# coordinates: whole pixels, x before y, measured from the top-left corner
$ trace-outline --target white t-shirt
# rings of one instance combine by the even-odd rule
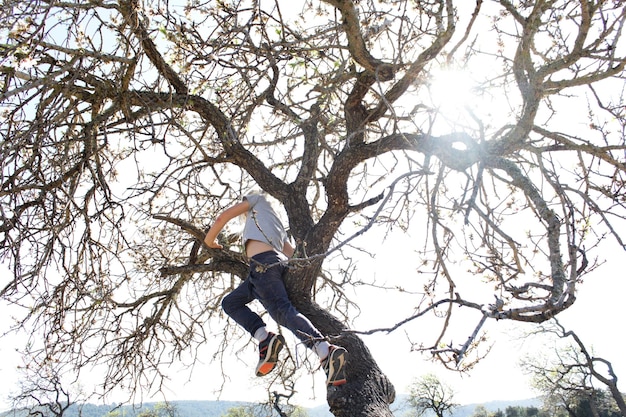
[[[270,204],[263,194],[251,194],[244,197],[251,206],[247,213],[246,220],[242,236],[244,247],[247,241],[251,239],[263,242],[269,244],[279,252],[282,252],[284,244],[289,239],[282,223]]]

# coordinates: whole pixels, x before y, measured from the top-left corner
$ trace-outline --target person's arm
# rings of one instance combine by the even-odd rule
[[[209,247],[212,248],[222,249],[222,245],[217,242],[217,237],[226,224],[231,220],[236,217],[247,212],[250,207],[250,203],[246,200],[241,202],[230,207],[219,214],[214,223],[209,230],[203,242]]]

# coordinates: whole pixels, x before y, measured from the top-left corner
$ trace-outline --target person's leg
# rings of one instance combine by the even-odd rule
[[[255,299],[251,290],[250,279],[249,277],[233,291],[223,298],[222,303],[222,307],[225,313],[254,337],[258,330],[265,327],[265,323],[258,314],[255,313],[246,305]]]
[[[287,328],[310,348],[317,342],[323,341],[323,336],[304,315],[298,312],[289,300],[283,279],[286,267],[277,263],[281,260],[275,252],[266,252],[252,257],[251,264],[250,282],[253,294],[263,305],[274,320],[279,324]],[[269,267],[266,265],[274,265]]]
[[[273,319],[279,324],[286,327],[318,355],[321,361],[322,366],[327,376],[327,385],[338,386],[346,383],[346,379],[344,367],[347,353],[343,347],[331,345],[325,340],[323,336],[305,316],[297,311],[290,301],[283,280],[283,276],[286,271],[286,267],[279,264],[280,260],[277,253],[267,252],[252,257],[251,264],[250,280],[253,294],[264,306]]]
[[[284,338],[280,335],[275,334],[267,331],[265,324],[259,315],[255,313],[246,305],[254,299],[251,289],[249,278],[240,285],[223,299],[222,306],[226,314],[250,333],[253,337],[259,341],[259,359],[255,372],[257,376],[263,376],[268,374],[275,366],[278,359],[278,355],[284,344]]]

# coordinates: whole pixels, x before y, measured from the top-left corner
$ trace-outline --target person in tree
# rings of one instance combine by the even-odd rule
[[[218,215],[214,223],[208,231],[204,241],[207,247],[221,249],[222,245],[217,242],[217,236],[228,222],[238,216],[245,214],[246,218],[242,236],[243,247],[250,262],[250,271],[248,277],[234,290],[223,299],[222,306],[225,313],[246,330],[259,342],[259,360],[256,370],[256,376],[264,376],[273,370],[278,360],[279,353],[285,344],[284,336],[269,331],[261,317],[246,305],[255,299],[259,300],[270,315],[278,324],[287,328],[320,358],[321,364],[327,376],[327,385],[338,386],[347,383],[344,368],[347,351],[342,347],[331,344],[324,337],[303,314],[299,313],[289,300],[283,279],[288,268],[286,262],[294,253],[294,248],[289,242],[288,234],[264,193],[253,193],[245,196],[242,201],[226,209]]]

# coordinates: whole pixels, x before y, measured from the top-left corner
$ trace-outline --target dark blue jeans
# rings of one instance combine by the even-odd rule
[[[290,301],[284,284],[283,277],[287,270],[287,266],[279,263],[285,257],[273,251],[268,251],[251,257],[249,275],[240,285],[223,299],[222,304],[225,313],[252,335],[265,324],[261,317],[246,305],[255,299],[259,300],[270,315],[278,324],[287,328],[310,348],[316,340],[323,338],[321,334],[306,317],[297,311]],[[272,265],[269,269],[266,265]]]

